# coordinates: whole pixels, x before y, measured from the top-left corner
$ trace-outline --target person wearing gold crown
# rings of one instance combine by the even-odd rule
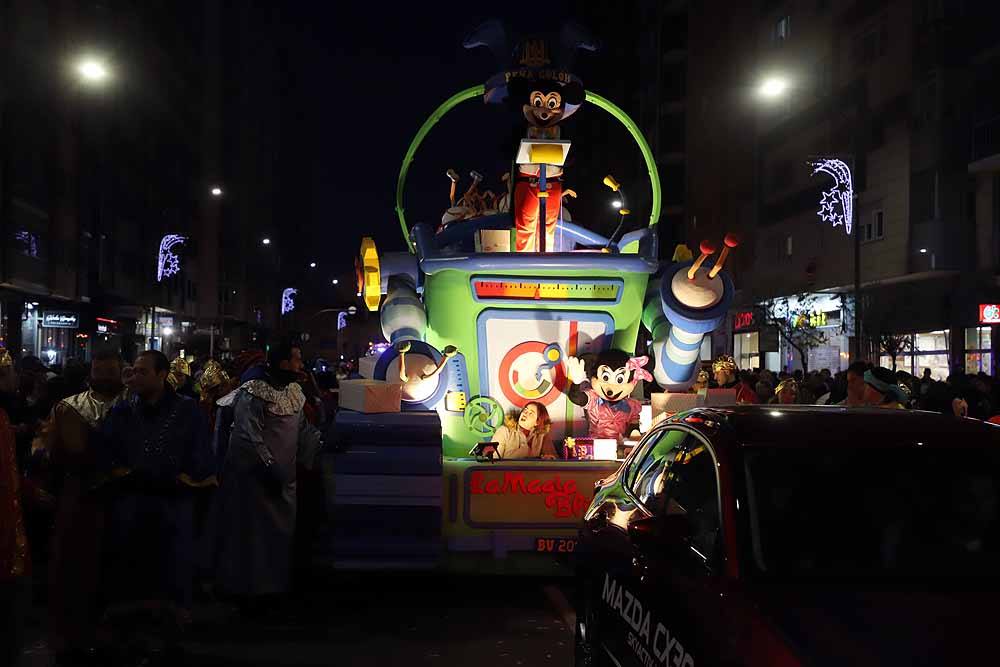
[[[728,355],[722,355],[713,362],[713,372],[719,388],[736,390],[736,403],[741,404],[757,404],[759,400],[751,386],[739,378],[739,369],[733,357]]]
[[[177,357],[171,362],[167,382],[175,393],[185,396],[197,399],[198,397],[194,390],[193,383],[191,377],[191,367],[188,361],[182,357]]]
[[[14,433],[5,410],[0,407],[0,598],[3,602],[0,609],[0,664],[13,664],[17,662],[23,640],[23,627],[28,605],[30,585],[30,556],[21,503],[20,476],[18,472]],[[7,350],[0,348],[0,376],[7,378],[12,377],[14,372],[12,361]]]
[[[55,405],[32,445],[33,452],[43,451],[63,473],[61,488],[58,495],[49,569],[49,609],[55,651],[70,660],[92,651],[96,633],[99,564],[105,515],[102,500],[87,492],[97,481],[95,474],[97,455],[96,432],[110,409],[124,398],[121,356],[115,351],[101,351],[92,357],[87,390],[62,400]]]

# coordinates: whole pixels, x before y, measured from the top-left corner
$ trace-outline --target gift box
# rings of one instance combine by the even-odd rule
[[[365,413],[400,413],[402,385],[375,380],[363,379],[341,380],[339,387],[339,408]]]
[[[374,379],[374,370],[380,356],[372,355],[366,355],[368,356],[361,357],[358,362],[358,372],[361,377],[369,380]]]

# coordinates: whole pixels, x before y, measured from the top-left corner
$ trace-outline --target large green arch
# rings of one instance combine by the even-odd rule
[[[484,85],[478,85],[463,90],[444,101],[428,118],[420,128],[411,143],[403,159],[397,183],[395,209],[407,247],[413,252],[414,248],[409,240],[409,231],[402,203],[406,177],[417,150],[430,130],[443,116],[460,103],[483,95],[485,90]],[[649,222],[649,226],[657,225],[661,208],[661,186],[652,151],[637,125],[622,109],[607,99],[595,93],[587,91],[585,100],[606,111],[624,125],[638,145],[645,161],[652,190],[652,202]]]

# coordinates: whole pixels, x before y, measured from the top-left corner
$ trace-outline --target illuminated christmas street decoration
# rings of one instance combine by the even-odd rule
[[[162,281],[165,277],[171,277],[177,274],[180,270],[180,259],[178,255],[171,250],[176,245],[182,244],[186,241],[186,237],[173,234],[168,234],[162,238],[159,248],[157,278],[158,282]]]
[[[338,331],[347,328],[347,311],[342,311],[338,314],[338,318],[337,327]]]
[[[813,168],[813,175],[821,172],[827,174],[833,178],[834,184],[832,188],[823,192],[820,204],[820,208],[817,213],[823,222],[831,222],[833,227],[844,225],[847,234],[851,234],[853,221],[853,184],[851,170],[845,162],[839,159],[823,159],[809,163]]]
[[[294,311],[295,307],[295,297],[298,291],[296,288],[287,288],[283,290],[281,308],[281,314],[284,315]]]

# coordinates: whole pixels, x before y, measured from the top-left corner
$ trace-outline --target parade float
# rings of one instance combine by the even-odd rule
[[[729,244],[715,263],[704,261],[715,249],[704,247],[700,258],[675,252],[675,261],[660,262],[656,228],[660,211],[660,180],[650,148],[635,123],[614,103],[589,90],[552,54],[590,47],[578,32],[564,30],[555,49],[543,40],[530,40],[506,50],[503,31],[487,23],[465,45],[491,47],[495,53],[513,53],[514,61],[486,83],[461,91],[440,105],[420,128],[404,158],[396,190],[396,208],[407,251],[381,253],[371,238],[364,238],[357,262],[359,295],[368,310],[377,311],[388,347],[360,361],[362,379],[341,384],[342,408],[337,417],[337,451],[331,463],[333,487],[328,499],[333,533],[331,558],[339,568],[440,568],[476,572],[549,572],[575,547],[576,529],[591,499],[595,482],[616,470],[634,432],[646,360],[634,356],[641,325],[651,333],[650,368],[658,386],[670,392],[685,392],[698,372],[702,339],[722,322],[733,297],[733,284],[722,263]],[[438,223],[439,211],[411,228],[402,199],[409,168],[426,134],[452,109],[463,102],[514,103],[530,124],[514,155],[506,192],[499,195],[478,190],[482,177],[474,172],[465,194],[456,200],[460,178],[450,169],[449,206]],[[572,223],[563,210],[562,168],[573,144],[560,135],[558,123],[585,103],[627,128],[645,160],[652,194],[649,220],[638,230],[607,238],[588,230],[580,206]],[[493,447],[498,431],[517,433],[512,421],[528,405],[545,406],[556,457],[498,458]],[[622,422],[621,436],[589,438],[598,408]],[[622,220],[629,212],[618,182],[610,175],[604,183],[618,193]],[[598,369],[604,374],[606,396],[595,392]],[[618,356],[624,361],[595,366],[594,360]]]

